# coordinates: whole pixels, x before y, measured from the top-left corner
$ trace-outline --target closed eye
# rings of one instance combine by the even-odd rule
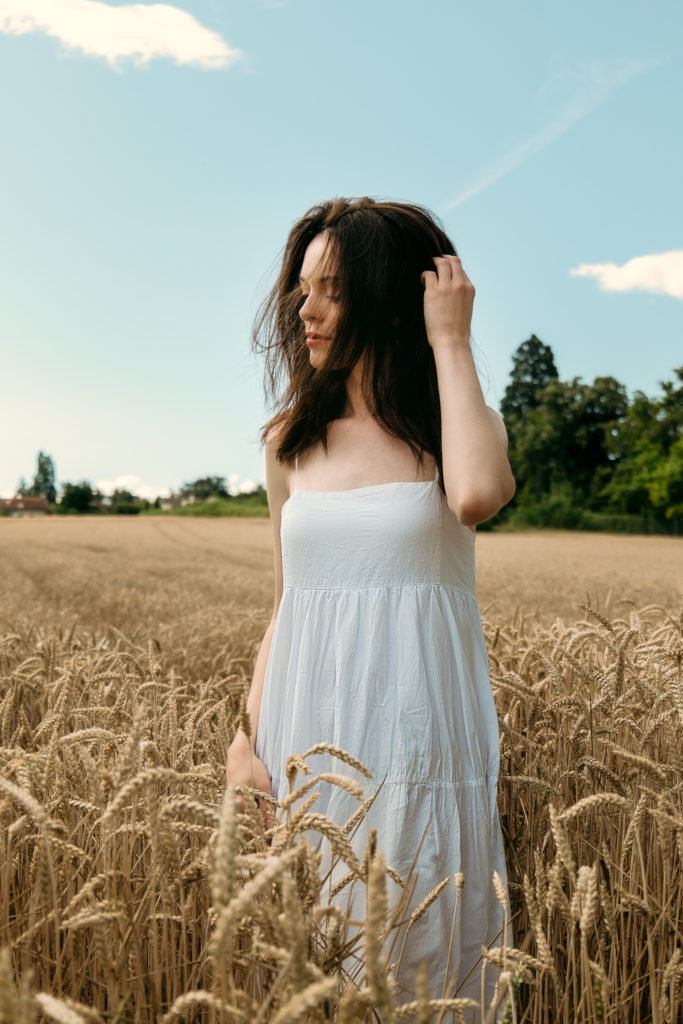
[[[326,294],[324,298],[335,303],[341,302],[342,296],[336,293],[334,294]],[[310,293],[300,290],[299,294],[302,304],[307,299]]]

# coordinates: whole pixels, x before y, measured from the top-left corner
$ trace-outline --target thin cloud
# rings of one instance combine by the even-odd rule
[[[683,300],[683,249],[633,258],[621,266],[612,263],[594,264],[583,264],[569,271],[572,276],[596,278],[599,282],[600,290],[616,292],[643,291],[658,294],[665,294]]]
[[[548,124],[521,142],[486,170],[476,183],[447,202],[439,212],[445,214],[478,194],[530,159],[568,131],[574,125],[590,112],[603,103],[618,89],[634,78],[661,65],[663,59],[625,61],[615,65],[597,61],[583,67],[572,77],[578,77],[581,84],[578,90],[565,106],[556,112]]]
[[[112,65],[127,58],[144,64],[155,58],[169,58],[180,64],[193,64],[212,69],[224,68],[242,56],[240,51],[229,46],[220,35],[204,27],[190,13],[166,4],[129,4],[116,7],[98,0],[0,0],[0,32],[15,35],[39,32],[58,38],[65,47],[92,56],[102,57]]]

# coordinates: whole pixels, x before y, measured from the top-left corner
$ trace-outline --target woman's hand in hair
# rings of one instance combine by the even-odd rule
[[[432,348],[451,348],[465,346],[469,348],[470,328],[475,292],[475,288],[464,271],[459,257],[450,255],[434,257],[435,271],[424,271],[421,277],[424,288],[424,312],[427,337]]]

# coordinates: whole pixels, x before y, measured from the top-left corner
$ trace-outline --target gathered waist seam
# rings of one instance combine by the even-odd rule
[[[357,586],[347,585],[337,587],[331,586],[304,586],[296,584],[284,584],[283,593],[287,591],[314,592],[331,592],[338,593],[343,592],[386,591],[431,590],[444,591],[458,594],[464,597],[476,599],[475,593],[456,586],[442,583],[400,583],[396,584],[381,584]]]

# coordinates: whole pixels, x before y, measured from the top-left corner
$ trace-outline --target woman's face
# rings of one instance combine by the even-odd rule
[[[302,265],[299,279],[303,300],[299,313],[304,324],[311,365],[317,369],[323,366],[333,343],[341,312],[339,284],[333,253],[327,248],[327,234],[321,233],[316,236],[307,247]]]

